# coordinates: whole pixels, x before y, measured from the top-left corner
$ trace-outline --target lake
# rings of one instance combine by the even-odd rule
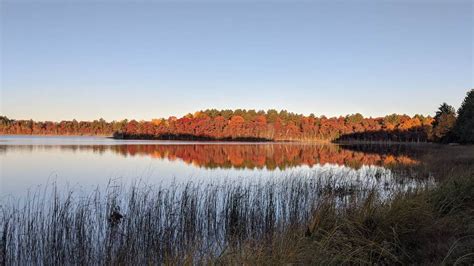
[[[391,195],[434,184],[432,171],[425,167],[425,159],[438,153],[427,146],[399,144],[395,145],[347,145],[300,143],[273,143],[145,141],[116,140],[108,138],[83,137],[0,136],[1,181],[0,214],[1,226],[8,236],[8,256],[14,264],[54,264],[58,257],[43,255],[52,252],[68,263],[85,260],[81,254],[90,253],[86,264],[107,264],[108,258],[117,258],[125,254],[140,254],[133,259],[145,262],[152,255],[156,265],[170,257],[184,254],[197,258],[205,254],[217,256],[230,247],[249,240],[261,240],[290,228],[304,227],[322,205],[341,210],[352,210],[370,199],[380,203],[389,200]],[[28,251],[19,257],[16,249]]]
[[[253,182],[290,176],[319,176],[324,179],[332,175],[343,175],[348,179],[361,181],[358,177],[381,176],[388,179],[392,178],[394,165],[414,165],[418,163],[416,156],[411,157],[409,152],[401,152],[400,146],[377,146],[376,150],[368,148],[355,148],[347,145],[290,143],[246,143],[150,141],[115,140],[109,138],[93,137],[0,136],[1,194],[19,196],[44,185],[54,183],[61,187],[88,190],[107,185],[112,180],[127,184],[138,180],[151,184],[168,185],[172,183],[184,183],[192,181],[198,183],[213,183],[233,180]]]

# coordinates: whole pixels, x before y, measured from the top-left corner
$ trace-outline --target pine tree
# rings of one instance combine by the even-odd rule
[[[464,143],[474,143],[474,89],[471,89],[467,94],[461,106],[458,111],[458,117],[454,131],[457,141]]]

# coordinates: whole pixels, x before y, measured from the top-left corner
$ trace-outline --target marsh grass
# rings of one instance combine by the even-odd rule
[[[10,199],[2,201],[1,212],[2,240],[1,245],[2,263],[7,264],[70,264],[161,263],[169,261],[178,262],[202,260],[212,260],[225,255],[231,250],[242,248],[250,242],[271,241],[290,228],[303,228],[324,202],[330,201],[335,209],[340,210],[351,207],[364,200],[383,187],[385,198],[388,191],[413,189],[421,184],[394,182],[383,168],[371,168],[360,176],[347,179],[346,173],[329,172],[324,176],[295,176],[250,182],[236,180],[213,183],[174,183],[169,186],[152,186],[138,182],[129,186],[112,181],[105,190],[98,189],[88,195],[74,190],[64,190],[53,184],[47,188],[30,193],[25,200]]]
[[[168,186],[153,186],[138,182],[130,186],[113,181],[104,189],[98,189],[90,193],[79,193],[75,190],[64,190],[53,184],[47,188],[30,193],[24,201],[13,198],[2,199],[0,210],[0,265],[125,264],[284,264],[288,263],[301,264],[468,264],[474,261],[474,178],[471,158],[454,152],[452,157],[460,159],[460,163],[447,163],[448,167],[419,165],[415,168],[398,168],[388,172],[382,168],[364,169],[359,176],[350,176],[350,172],[329,172],[322,176],[290,176],[253,182],[234,180],[210,183],[174,183]],[[443,174],[438,184],[434,184],[432,178],[434,172]],[[435,165],[438,159],[435,155],[432,159]]]
[[[471,172],[463,176],[444,180],[439,186],[408,191],[399,191],[391,196],[389,200],[380,200],[375,191],[371,191],[367,197],[344,208],[337,208],[333,197],[326,198],[316,209],[306,226],[288,229],[280,233],[269,242],[248,243],[244,246],[234,250],[219,258],[218,262],[224,264],[323,264],[416,264],[471,265],[474,261],[474,176]]]

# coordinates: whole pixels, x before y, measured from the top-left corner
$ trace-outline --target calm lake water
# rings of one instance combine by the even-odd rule
[[[411,174],[422,162],[419,152],[424,147],[413,145],[322,145],[306,143],[248,143],[129,141],[92,137],[56,137],[0,136],[1,187],[0,202],[0,230],[7,228],[10,264],[27,265],[58,263],[55,257],[44,254],[72,254],[60,257],[73,264],[84,259],[76,246],[92,254],[89,264],[107,264],[107,258],[114,258],[130,247],[143,257],[134,258],[150,264],[144,254],[151,251],[155,260],[152,264],[161,264],[169,255],[180,256],[190,251],[197,257],[207,254],[217,256],[237,241],[265,239],[290,227],[307,225],[320,204],[325,202],[337,208],[348,209],[375,195],[381,200],[389,199],[392,192],[403,191],[419,186],[430,185],[430,178],[417,178]]]
[[[358,149],[348,146],[289,143],[239,143],[143,141],[118,140],[96,137],[50,137],[28,136],[0,136],[0,154],[1,172],[0,187],[2,196],[11,195],[20,197],[29,191],[54,182],[61,187],[89,190],[106,185],[112,180],[128,183],[140,180],[149,184],[159,184],[163,186],[180,182],[217,183],[232,180],[252,182],[291,176],[298,178],[302,176],[317,176],[321,178],[329,178],[339,176],[354,182],[374,182],[366,179],[368,176],[378,180],[383,179],[382,183],[393,182],[393,173],[389,166],[398,165],[413,165],[418,163],[416,159],[396,149],[388,148],[377,148],[377,153],[370,148]]]

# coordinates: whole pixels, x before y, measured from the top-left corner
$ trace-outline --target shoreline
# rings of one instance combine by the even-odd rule
[[[211,143],[215,142],[228,143],[286,143],[290,144],[294,143],[301,144],[332,144],[337,145],[360,144],[375,144],[379,145],[386,144],[409,144],[432,145],[440,143],[426,142],[422,142],[386,141],[374,141],[352,140],[337,141],[325,140],[278,140],[264,139],[252,140],[252,138],[233,139],[229,138],[215,139],[207,139],[205,138],[201,139],[177,138],[173,139],[157,138],[119,138],[112,135],[97,135],[89,134],[79,135],[73,134],[69,135],[59,134],[0,134],[0,137],[5,136],[12,137],[16,136],[21,137],[95,137],[115,140],[134,141],[165,141],[196,142]]]

